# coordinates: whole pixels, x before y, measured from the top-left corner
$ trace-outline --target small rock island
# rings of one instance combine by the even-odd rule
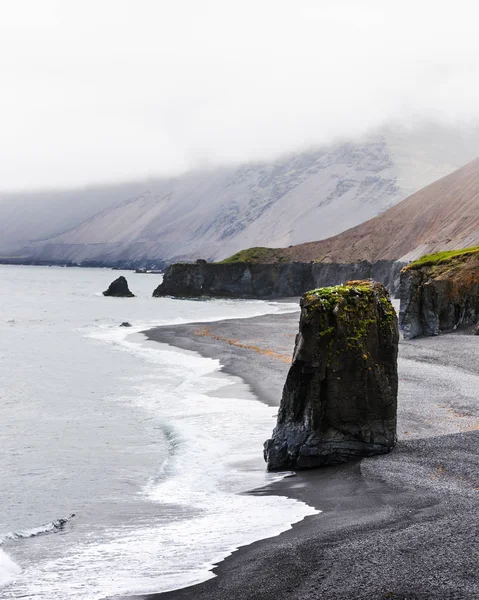
[[[429,336],[439,335],[441,331],[454,330],[468,327],[472,330],[479,320],[479,247],[453,251],[447,251],[425,256],[403,268],[401,272],[400,289],[401,304],[400,309],[400,325],[405,339],[411,339],[422,335]]]
[[[323,288],[307,292],[301,299],[301,315],[292,363],[284,388],[276,427],[271,438],[265,442],[264,456],[270,471],[312,468],[346,461],[354,458],[388,453],[396,443],[397,390],[398,386],[397,359],[399,338],[397,316],[383,284],[371,281],[351,281],[343,285]]]
[[[120,297],[136,297],[130,290],[126,278],[123,276],[121,276],[112,282],[107,290],[103,292],[103,296]]]

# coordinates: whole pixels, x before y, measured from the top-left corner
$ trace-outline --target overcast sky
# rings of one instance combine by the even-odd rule
[[[261,158],[355,134],[393,119],[436,118],[450,122],[474,120],[479,116],[479,10],[476,2],[460,0],[355,0],[119,0],[0,0],[0,188],[5,190],[107,182],[170,173],[204,165]]]

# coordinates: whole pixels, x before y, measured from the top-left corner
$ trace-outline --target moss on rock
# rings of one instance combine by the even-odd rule
[[[335,335],[337,329],[329,324],[329,317],[328,312],[333,308],[337,321],[343,324],[346,332],[346,347],[350,349],[355,347],[361,350],[367,337],[369,327],[375,325],[378,321],[378,308],[381,327],[395,327],[396,314],[385,288],[381,284],[368,280],[347,281],[347,284],[321,288],[309,291],[303,297],[301,303],[306,321],[315,318],[319,327],[318,336]]]

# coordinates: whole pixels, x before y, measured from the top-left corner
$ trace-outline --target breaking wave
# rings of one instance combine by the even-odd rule
[[[0,538],[0,545],[4,543],[7,540],[13,540],[26,539],[58,531],[64,528],[65,524],[76,516],[73,512],[68,518],[61,518],[35,528],[27,530],[8,533],[2,538]]]
[[[0,548],[0,587],[12,582],[21,572],[21,568]]]

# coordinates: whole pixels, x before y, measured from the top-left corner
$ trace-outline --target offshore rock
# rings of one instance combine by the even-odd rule
[[[306,293],[301,300],[301,315],[292,363],[284,388],[276,427],[271,438],[265,442],[264,456],[270,471],[311,468],[389,452],[396,442],[398,324],[396,314],[383,285],[370,281],[352,281],[344,285],[314,290]]]
[[[124,297],[134,297],[134,295],[129,289],[127,281],[124,276],[121,276],[112,282],[107,290],[103,292],[103,296]]]
[[[479,318],[479,249],[472,248],[454,252],[443,252],[433,255],[429,255],[410,264],[401,271],[400,296],[400,326],[405,339],[411,339],[422,335],[429,336],[437,335],[444,331],[474,326]]]

